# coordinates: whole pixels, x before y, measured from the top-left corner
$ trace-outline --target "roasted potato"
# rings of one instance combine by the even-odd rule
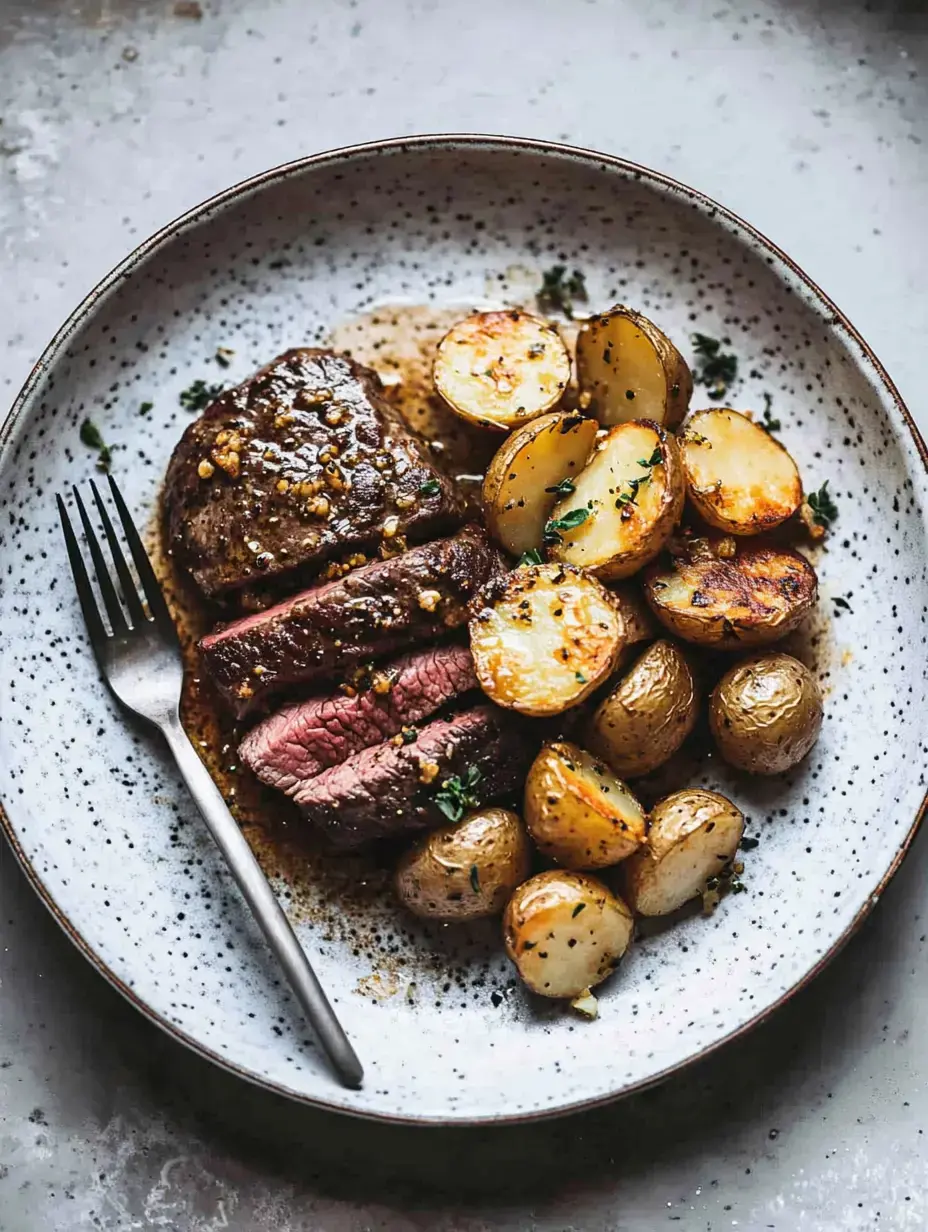
[[[475,313],[453,326],[438,345],[433,368],[434,386],[448,406],[464,419],[484,427],[504,430],[517,426],[551,409],[561,398],[570,378],[571,366],[567,348],[553,325],[518,308],[504,310]]]
[[[626,858],[645,841],[646,815],[637,799],[606,764],[573,744],[559,741],[546,744],[535,759],[526,781],[524,811],[526,826],[538,849],[552,860],[569,869],[593,869],[613,865]]]
[[[740,811],[724,796],[701,788],[689,788],[664,798],[652,809],[647,844],[623,865],[629,903],[637,914],[652,916],[669,914],[702,892],[709,878],[717,876],[734,857],[742,837],[744,820]]]
[[[417,916],[446,921],[468,920],[500,914],[514,889],[528,877],[531,869],[531,848],[525,828],[517,814],[502,808],[489,807],[472,812],[456,823],[431,832],[402,858],[396,871],[395,888],[402,903]]]
[[[539,995],[555,998],[573,998],[602,982],[611,974],[633,939],[633,916],[626,903],[595,878],[583,873],[554,870],[536,875],[516,889],[503,915],[503,936],[507,952],[527,986]]]
[[[710,698],[709,713],[710,728],[720,752],[730,764],[754,774],[778,774],[790,769],[804,758],[818,739],[823,718],[821,691],[811,672],[798,660],[784,653],[770,653],[751,657],[733,666],[719,681]]]
[[[654,640],[662,630],[644,599],[642,592],[635,582],[622,582],[609,588],[617,604],[625,624],[626,642],[626,652],[646,641]]]
[[[698,512],[710,525],[730,534],[752,535],[773,529],[795,513],[802,503],[803,493],[799,472],[790,454],[774,437],[746,416],[727,407],[694,412],[678,437],[686,479],[687,494]]]
[[[573,414],[550,412],[515,430],[502,445],[491,462],[483,484],[483,503],[488,527],[492,535],[507,551],[517,556],[541,545],[545,523],[558,497],[572,491],[571,484],[589,457],[597,431],[596,421]]]
[[[724,649],[765,645],[777,641],[798,626],[817,599],[817,578],[811,565],[795,551],[752,544],[741,546],[728,539],[732,554],[719,557],[711,549],[700,555],[681,555],[654,564],[647,570],[643,585],[645,597],[661,623],[688,642]]]
[[[692,673],[684,655],[673,642],[660,640],[651,645],[617,683],[595,712],[587,730],[586,743],[593,753],[604,759],[618,775],[627,778],[648,774],[672,756],[692,730],[698,716],[698,698]]]
[[[604,425],[616,425],[635,419],[649,419],[669,429],[675,428],[683,419],[692,393],[693,381],[689,368],[676,348],[657,326],[640,314],[622,305],[617,305],[607,312],[592,317],[582,325],[577,340],[576,356],[581,402]]]
[[[625,637],[624,623],[613,597],[595,578],[567,565],[546,564],[520,567],[485,591],[481,604],[469,624],[470,644],[477,677],[483,691],[498,704],[535,717],[554,715],[580,703],[613,671]]]
[[[670,537],[683,509],[685,486],[676,442],[661,426],[649,421],[633,421],[614,427],[596,444],[592,457],[576,479],[574,492],[557,503],[544,531],[551,558],[589,569],[605,581],[628,577],[657,555]]]

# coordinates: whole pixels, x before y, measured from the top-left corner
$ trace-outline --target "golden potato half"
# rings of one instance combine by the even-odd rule
[[[786,653],[771,653],[751,657],[735,665],[721,678],[711,696],[709,710],[710,727],[721,754],[730,764],[754,774],[778,774],[790,769],[805,757],[817,741],[823,720],[822,696],[817,682],[804,664]]]
[[[532,854],[526,830],[517,814],[503,808],[485,808],[471,813],[458,822],[434,831],[412,848],[400,861],[395,878],[396,893],[407,908],[420,917],[447,921],[468,920],[499,914],[515,888],[530,874]]]
[[[432,375],[437,391],[451,409],[469,422],[495,429],[510,429],[549,410],[559,401],[570,379],[571,365],[567,349],[557,330],[549,323],[517,308],[475,313],[455,325],[438,344]]]
[[[649,421],[634,421],[614,427],[597,444],[590,459],[575,481],[575,491],[556,505],[546,528],[550,557],[588,569],[606,581],[628,577],[657,555],[670,537],[683,509],[685,484],[676,441],[657,424]]]
[[[580,702],[612,673],[624,641],[624,624],[613,597],[596,579],[568,565],[549,564],[520,567],[485,592],[483,603],[469,624],[470,645],[480,686],[498,704],[538,718],[557,714]]]
[[[562,412],[550,412],[517,429],[507,438],[492,460],[483,484],[483,502],[489,531],[505,549],[516,556],[541,547],[545,523],[555,503],[567,492],[589,456],[598,427],[594,420]]]
[[[625,902],[594,877],[581,873],[553,870],[536,875],[516,889],[503,915],[503,933],[506,950],[526,985],[541,996],[570,999],[599,984],[612,973],[633,939],[633,916]]]
[[[693,675],[682,651],[672,642],[662,639],[650,646],[619,681],[595,712],[587,730],[586,743],[593,753],[604,759],[618,775],[627,778],[648,774],[671,757],[691,732],[698,716],[698,698]]]
[[[719,875],[734,857],[743,833],[744,817],[731,801],[718,793],[698,788],[688,788],[665,798],[652,809],[647,845],[625,863],[626,890],[632,909],[640,915],[655,916],[668,914],[703,892],[709,878]]]
[[[802,503],[803,491],[798,469],[790,454],[774,437],[746,416],[727,407],[694,412],[679,437],[689,499],[708,524],[731,534],[752,535],[772,529],[794,514]]]
[[[553,742],[544,746],[530,769],[526,782],[524,813],[530,835],[541,852],[568,869],[590,869],[610,866],[626,858],[645,841],[646,815],[637,799],[605,763],[569,742]]]
[[[610,426],[636,419],[649,419],[671,430],[681,422],[688,406],[693,386],[692,376],[684,359],[663,332],[643,315],[618,304],[607,312],[592,317],[581,326],[576,349],[579,389],[584,400],[589,399],[589,410],[603,425]]]
[[[654,564],[646,573],[643,586],[645,597],[661,623],[688,642],[725,649],[773,643],[797,627],[817,600],[817,578],[811,565],[799,554],[789,549],[751,545],[739,547],[734,556],[719,559],[711,554],[694,559],[680,557]]]

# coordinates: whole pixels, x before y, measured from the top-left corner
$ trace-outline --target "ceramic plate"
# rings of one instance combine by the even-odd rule
[[[606,156],[524,140],[448,137],[387,142],[318,156],[264,174],[213,199],[143,244],[88,297],[50,344],[3,428],[0,444],[0,646],[4,669],[0,746],[5,831],[35,888],[85,955],[144,1012],[176,1038],[247,1078],[303,1101],[374,1117],[443,1122],[519,1119],[590,1105],[653,1082],[759,1021],[822,966],[876,902],[912,839],[923,804],[926,610],[925,449],[889,378],[841,313],[779,250],[720,206],[667,178]],[[190,417],[178,397],[193,379],[232,383],[287,347],[324,339],[334,325],[385,304],[444,306],[524,299],[555,262],[583,270],[593,306],[624,300],[654,317],[691,359],[693,330],[728,339],[740,365],[731,404],[761,410],[765,393],[810,489],[828,481],[840,512],[819,559],[821,610],[800,650],[819,675],[827,700],[822,740],[800,770],[777,781],[730,779],[711,757],[693,764],[691,779],[732,793],[759,845],[744,856],[746,893],[729,897],[711,919],[695,915],[641,938],[603,992],[596,1023],[525,998],[500,952],[496,929],[419,929],[394,909],[379,872],[356,860],[336,873],[295,835],[260,847],[367,1069],[365,1088],[353,1093],[336,1086],[298,1017],[162,746],[118,712],[100,681],[85,637],[55,515],[54,492],[94,474],[95,453],[78,438],[88,416],[114,450],[114,469],[140,523],[150,522],[168,455]],[[219,346],[233,350],[227,369],[214,361]]]

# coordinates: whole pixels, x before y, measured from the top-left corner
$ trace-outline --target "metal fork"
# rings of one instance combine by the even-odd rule
[[[62,495],[56,497],[71,567],[90,640],[103,677],[119,702],[162,732],[194,800],[341,1082],[352,1089],[361,1086],[363,1069],[287,919],[242,832],[184,730],[178,713],[184,669],[176,630],[150,562],[116,482],[109,476],[109,485],[147,605],[146,611],[105,505],[93,480],[90,484],[110,550],[123,599],[123,607],[78,489],[72,488],[109,624],[108,630],[98,606]]]

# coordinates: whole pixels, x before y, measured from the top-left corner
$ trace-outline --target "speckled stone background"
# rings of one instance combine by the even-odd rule
[[[310,150],[381,136],[441,129],[515,132],[599,146],[665,170],[718,197],[781,243],[844,308],[885,361],[924,429],[928,428],[922,361],[928,318],[928,152],[928,13],[922,4],[795,0],[714,1],[448,0],[211,0],[198,19],[170,0],[0,0],[0,389],[9,403],[51,333],[86,290],[135,243],[175,214],[235,180]],[[362,1125],[291,1107],[215,1071],[163,1038],[82,962],[35,899],[5,848],[0,848],[0,1231],[73,1229],[273,1229],[638,1232],[674,1225],[687,1231],[924,1229],[928,1224],[928,1054],[920,1028],[928,999],[928,838],[924,835],[866,927],[825,974],[762,1030],[656,1091],[596,1113],[521,1129],[441,1132]]]

